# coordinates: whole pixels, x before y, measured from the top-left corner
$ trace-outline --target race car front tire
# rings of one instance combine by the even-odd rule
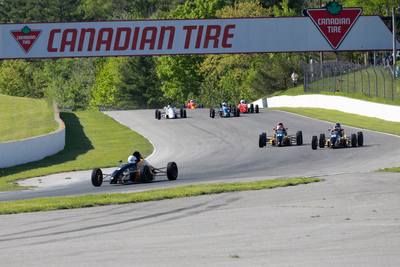
[[[357,134],[358,146],[363,146],[363,133],[362,132],[358,132]]]
[[[319,145],[320,148],[324,148],[325,144],[325,134],[320,134]]]
[[[183,118],[187,118],[187,115],[186,110],[183,110]]]
[[[296,143],[297,145],[301,145],[303,144],[302,135],[302,131],[298,131],[296,134]]]
[[[141,165],[139,169],[139,178],[142,183],[150,183],[152,180],[152,178],[149,167],[146,165]]]
[[[174,162],[169,162],[167,165],[167,178],[170,180],[176,180],[178,176],[178,168],[176,163]]]
[[[311,146],[313,150],[316,150],[318,146],[318,140],[317,136],[312,136],[312,139]]]
[[[161,118],[161,111],[158,111],[157,119],[160,120]]]
[[[259,106],[257,105],[255,105],[255,113],[259,113]]]
[[[101,169],[97,168],[96,168],[94,169],[93,169],[91,177],[92,184],[93,186],[98,187],[102,185],[103,179],[103,175]]]

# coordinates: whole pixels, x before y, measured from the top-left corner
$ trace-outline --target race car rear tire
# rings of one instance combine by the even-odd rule
[[[186,118],[187,116],[186,110],[183,110],[183,118]]]
[[[261,149],[264,145],[263,135],[261,133],[259,136],[259,146]]]
[[[324,148],[325,144],[325,134],[320,134],[319,145],[320,148]]]
[[[358,146],[363,146],[363,133],[362,132],[358,132],[357,134]]]
[[[147,165],[143,165],[139,167],[139,178],[142,183],[150,183],[152,180],[152,178],[149,167]]]
[[[91,177],[92,184],[93,186],[98,187],[102,185],[103,179],[103,175],[101,169],[97,168],[96,168],[94,169],[93,169]]]
[[[178,168],[176,163],[174,162],[169,162],[167,165],[167,178],[170,180],[176,180],[178,176]]]
[[[302,143],[302,131],[298,131],[296,134],[296,145],[302,145],[303,141]]]
[[[183,112],[184,112],[183,108],[180,108],[180,117],[183,118]]]
[[[239,117],[240,117],[240,111],[237,107],[236,112],[236,116]]]
[[[316,150],[318,146],[318,140],[317,136],[312,136],[312,139],[311,146],[313,150]]]
[[[351,145],[352,147],[356,147],[357,145],[357,138],[356,134],[351,134]]]
[[[158,111],[157,119],[160,120],[161,118],[161,111]]]
[[[255,113],[259,113],[259,106],[257,105],[255,105]]]
[[[250,104],[250,113],[254,113],[254,105],[252,104]]]
[[[158,110],[155,110],[155,119],[157,119],[158,115]]]
[[[214,118],[215,116],[215,111],[213,108],[211,111],[211,118]]]

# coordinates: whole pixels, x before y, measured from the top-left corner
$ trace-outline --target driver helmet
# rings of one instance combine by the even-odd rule
[[[168,108],[172,107],[171,103],[168,103]]]
[[[129,163],[133,163],[138,159],[134,156],[132,155],[128,157],[128,161]]]
[[[223,101],[222,106],[226,106],[226,103],[224,102]]]
[[[193,100],[190,100],[190,103],[193,103]]]
[[[283,123],[279,122],[277,126],[277,127],[282,126],[283,128]]]
[[[277,128],[278,131],[283,131],[283,126],[282,125],[278,125]]]
[[[336,131],[340,131],[341,129],[341,125],[338,123],[337,122],[334,126],[334,130]]]
[[[243,98],[240,102],[241,104],[245,104],[245,102]]]

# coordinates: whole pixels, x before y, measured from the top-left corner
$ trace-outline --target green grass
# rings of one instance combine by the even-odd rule
[[[151,143],[142,136],[111,118],[109,116],[97,111],[81,111],[83,112],[67,113],[61,112],[60,115],[66,126],[66,144],[64,150],[54,155],[39,161],[29,163],[8,168],[4,168],[0,169],[0,191],[11,191],[25,189],[16,183],[16,180],[21,179],[46,175],[56,173],[70,171],[86,170],[98,167],[104,167],[119,166],[118,160],[125,160],[133,151],[138,150],[145,157],[149,155],[153,150]]]
[[[216,194],[239,191],[258,190],[297,185],[323,181],[317,178],[303,178],[298,178],[273,180],[266,180],[253,182],[249,182],[209,184],[192,185],[165,189],[152,190],[143,192],[110,194],[86,195],[69,197],[43,198],[24,200],[0,202],[0,214],[11,214],[27,212],[46,211],[53,210],[81,208],[90,207],[121,204],[126,203],[134,203],[186,197],[210,194]]]
[[[53,101],[49,99],[34,99],[15,97],[4,95],[0,95],[0,142],[12,141],[17,140],[24,139],[52,132],[58,129],[59,125],[55,120],[54,114]]]

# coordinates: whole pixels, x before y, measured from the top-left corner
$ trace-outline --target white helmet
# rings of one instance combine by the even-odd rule
[[[129,155],[128,162],[130,163],[134,163],[137,159],[135,156],[131,155],[130,157]]]
[[[224,102],[223,101],[222,106],[226,106],[226,103]]]
[[[241,101],[241,104],[245,104],[245,102],[243,98]]]

